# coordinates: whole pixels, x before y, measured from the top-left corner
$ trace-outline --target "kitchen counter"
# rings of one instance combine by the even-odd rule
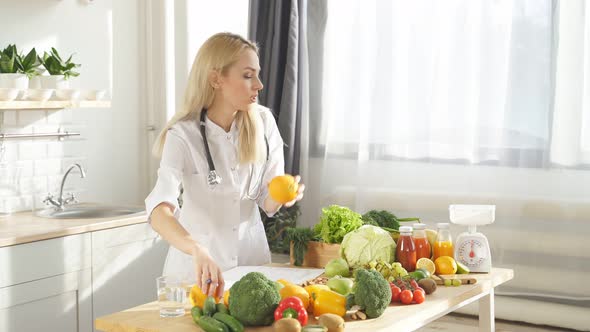
[[[478,282],[474,284],[467,284],[457,287],[448,287],[440,286],[435,293],[428,295],[425,302],[419,305],[404,305],[396,303],[389,306],[380,318],[361,321],[354,321],[350,319],[350,311],[346,317],[346,331],[413,331],[447,314],[472,302],[479,301],[479,331],[489,332],[495,330],[494,319],[494,288],[512,279],[514,274],[512,269],[493,268],[490,273],[480,274],[471,274]],[[152,302],[123,311],[97,318],[94,325],[97,330],[112,332],[167,332],[202,331],[192,320],[188,305],[186,308],[188,313],[181,317],[171,318],[161,318],[159,315],[158,302]],[[257,327],[255,328],[246,328],[246,331],[273,332],[272,327]],[[315,319],[310,323],[316,323]]]
[[[31,212],[21,212],[12,215],[0,218],[0,247],[4,247],[37,241],[90,232],[147,222],[147,214],[141,213],[125,216],[90,219],[53,219],[38,217]]]

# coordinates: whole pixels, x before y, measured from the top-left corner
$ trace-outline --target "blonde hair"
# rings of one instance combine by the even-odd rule
[[[152,149],[153,154],[157,157],[161,157],[168,130],[177,122],[188,119],[199,121],[200,113],[203,108],[208,109],[213,102],[215,94],[214,90],[209,81],[211,71],[217,71],[224,75],[233,64],[237,61],[244,50],[249,49],[255,51],[258,55],[258,48],[256,44],[236,34],[224,32],[213,35],[201,46],[195,58],[189,75],[187,87],[185,93],[183,106],[169,121],[160,133]],[[239,162],[243,164],[263,161],[265,155],[261,126],[261,120],[257,110],[253,109],[248,111],[241,111],[237,112],[235,121],[239,130]]]

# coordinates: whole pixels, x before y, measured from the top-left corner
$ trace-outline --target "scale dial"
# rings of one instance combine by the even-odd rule
[[[488,259],[487,254],[487,250],[485,244],[479,239],[472,238],[464,241],[458,246],[457,255],[458,255],[457,259],[464,264],[471,268],[480,267],[485,260]]]

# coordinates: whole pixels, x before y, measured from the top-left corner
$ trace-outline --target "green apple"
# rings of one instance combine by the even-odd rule
[[[325,267],[325,273],[328,278],[333,277],[339,275],[345,277],[349,277],[350,275],[349,266],[347,262],[342,258],[336,258],[331,260],[330,260]]]
[[[327,283],[327,286],[332,290],[343,295],[345,295],[349,294],[352,290],[353,285],[354,283],[352,279],[339,276],[335,276],[335,277],[330,278]]]

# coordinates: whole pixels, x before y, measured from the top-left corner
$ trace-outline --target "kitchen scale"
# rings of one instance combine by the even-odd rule
[[[494,222],[495,218],[495,205],[449,205],[450,221],[455,224],[468,226],[468,231],[462,233],[456,238],[454,251],[455,259],[469,268],[470,272],[482,272],[489,273],[491,269],[491,255],[489,243],[486,236],[476,230],[476,226],[486,225]]]

